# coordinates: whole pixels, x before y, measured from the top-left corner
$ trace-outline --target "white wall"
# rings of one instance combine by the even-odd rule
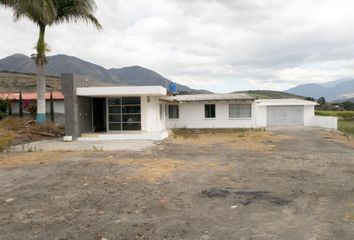
[[[150,97],[146,96],[142,96],[141,99],[141,109],[142,127],[142,131],[153,132],[165,130],[165,119],[164,117],[165,115],[163,111],[163,117],[164,118],[160,119],[160,103],[164,104],[159,101],[159,97],[150,96]],[[163,104],[163,108],[164,110],[164,106]]]
[[[315,117],[314,110],[314,106],[304,106],[304,126],[311,126],[311,125],[313,121],[314,115]]]
[[[63,114],[65,113],[64,100],[54,100],[54,111],[55,113],[59,113]],[[12,111],[14,114],[18,114],[19,112],[19,105],[18,101],[11,101]],[[50,113],[50,102],[48,99],[46,102],[46,112],[49,113]],[[25,108],[24,111],[25,112],[26,112]]]
[[[255,109],[256,109],[255,112],[256,126],[259,127],[266,127],[267,125],[267,106],[262,105],[260,106],[256,104]]]
[[[252,128],[256,126],[255,115],[255,103],[248,102],[252,104],[252,117],[245,119],[229,119],[229,104],[237,104],[241,102],[231,101],[227,102],[225,101],[223,102],[187,102],[179,104],[179,119],[166,119],[166,128]],[[204,106],[206,104],[216,104],[216,119],[205,119]]]
[[[311,119],[311,123],[307,126],[311,126],[324,128],[333,129],[337,129],[337,117],[321,116],[315,116]]]

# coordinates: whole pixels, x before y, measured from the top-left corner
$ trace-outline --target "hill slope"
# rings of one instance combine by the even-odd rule
[[[64,55],[56,55],[48,57],[47,74],[55,76],[59,76],[63,73],[75,73],[93,78],[100,81],[123,85],[156,85],[165,86],[172,81],[170,81],[154,71],[138,66],[128,67],[117,69],[115,68],[111,69],[107,69],[101,66],[80,59],[75,57]],[[16,54],[0,60],[0,71],[10,71],[26,73],[36,73],[36,67],[32,59],[22,54]],[[192,89],[185,85],[177,84],[178,91],[197,93],[207,93],[210,91]]]

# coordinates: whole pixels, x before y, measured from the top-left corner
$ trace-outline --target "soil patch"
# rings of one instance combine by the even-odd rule
[[[114,160],[112,156],[107,158],[101,159],[101,161],[106,161],[113,162],[117,164],[126,166],[131,167],[130,171],[132,176],[146,181],[152,183],[157,182],[163,178],[170,176],[177,171],[190,170],[204,170],[207,168],[211,168],[215,169],[219,166],[215,163],[209,162],[208,161],[196,162],[178,160],[164,159],[120,159]]]
[[[46,164],[52,162],[53,162],[64,159],[73,154],[71,153],[61,152],[57,151],[59,152],[33,152],[11,153],[4,153],[0,155],[0,168],[15,167],[27,165],[29,165]]]
[[[267,202],[273,205],[277,205],[281,206],[289,204],[290,202],[292,202],[287,199],[276,196],[272,193],[268,191],[233,191],[229,188],[219,188],[213,187],[202,191],[202,197],[207,198],[221,198],[232,197],[237,200],[236,201],[244,206],[245,206],[262,201],[263,202]]]
[[[341,134],[343,133],[337,132],[331,131],[333,132],[326,132],[321,135],[324,137],[324,138],[334,142],[338,142],[343,144],[349,147],[350,147],[354,148],[354,140],[352,136]]]

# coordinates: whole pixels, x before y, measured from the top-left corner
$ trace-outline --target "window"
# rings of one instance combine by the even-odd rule
[[[168,105],[168,118],[171,119],[179,119],[179,106],[177,105]]]
[[[229,107],[229,118],[251,118],[252,113],[251,112],[251,104],[230,104]]]
[[[216,114],[215,116],[215,104],[206,104],[205,107],[205,118],[215,118]]]
[[[140,97],[124,97],[120,98],[108,98],[108,131],[126,131],[141,130],[141,112]]]

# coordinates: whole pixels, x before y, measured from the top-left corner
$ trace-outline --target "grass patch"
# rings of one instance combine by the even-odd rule
[[[342,131],[343,133],[348,134],[354,136],[354,120],[339,120],[338,123],[338,130]]]
[[[28,117],[21,118],[17,117],[6,117],[0,121],[0,151],[6,150],[9,146],[23,144],[35,141],[43,140],[58,137],[64,135],[64,127],[60,125],[54,123],[48,122],[44,124],[38,124],[30,118]]]
[[[315,113],[316,115],[321,116],[330,116],[339,117],[341,119],[350,119],[354,120],[354,111],[342,111],[324,110],[316,110]]]
[[[295,138],[285,135],[275,134],[264,129],[260,128],[261,129],[198,129],[194,130],[188,129],[174,129],[172,134],[168,141],[177,144],[187,144],[212,145],[218,144],[222,145],[226,145],[235,149],[239,150],[270,151],[275,150],[276,146],[274,143],[284,140],[290,140]]]

